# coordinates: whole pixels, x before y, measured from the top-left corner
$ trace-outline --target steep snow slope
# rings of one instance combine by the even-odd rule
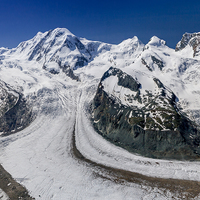
[[[190,117],[196,117],[197,123],[199,119],[199,105],[197,101],[199,97],[198,76],[199,71],[198,66],[198,55],[194,58],[180,51],[176,52],[166,46],[164,41],[154,36],[146,46],[140,42],[137,37],[124,41],[118,45],[112,45],[99,42],[93,42],[82,38],[78,38],[65,29],[57,29],[44,33],[39,33],[31,40],[22,43],[12,50],[0,48],[0,79],[14,87],[17,91],[21,91],[31,104],[36,117],[29,127],[13,135],[0,138],[1,146],[0,162],[11,173],[14,178],[27,187],[31,194],[37,199],[148,199],[170,199],[174,197],[182,199],[188,193],[183,191],[179,194],[169,188],[160,188],[155,184],[146,185],[128,181],[124,178],[121,183],[118,178],[114,179],[108,169],[119,169],[138,173],[149,176],[164,178],[180,179],[189,180],[199,181],[199,163],[149,159],[129,153],[125,150],[111,144],[95,132],[91,124],[89,111],[91,103],[94,97],[101,77],[111,66],[118,67],[131,76],[145,84],[150,91],[149,79],[144,77],[156,77],[172,90],[179,99],[179,103],[185,112],[191,112]],[[62,69],[66,67],[71,68],[79,78],[81,82],[75,81],[66,76]],[[81,160],[77,158],[77,150],[82,154]],[[111,80],[108,84],[108,89],[110,88]],[[108,167],[102,170],[103,165]]]

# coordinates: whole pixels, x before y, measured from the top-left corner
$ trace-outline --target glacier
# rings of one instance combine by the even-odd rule
[[[198,189],[200,180],[199,161],[184,161],[153,159],[130,153],[123,149],[108,142],[97,133],[91,123],[89,110],[102,75],[112,66],[120,69],[141,82],[151,91],[152,85],[149,77],[159,78],[178,98],[177,103],[187,115],[199,125],[200,119],[200,111],[199,98],[200,92],[199,83],[200,71],[199,67],[200,58],[189,41],[194,37],[189,38],[183,49],[172,49],[166,46],[166,42],[154,36],[145,46],[136,36],[117,45],[113,45],[97,41],[91,41],[84,38],[78,38],[65,28],[58,28],[44,33],[39,32],[33,39],[20,43],[17,47],[12,49],[0,48],[0,79],[22,93],[31,107],[35,117],[29,126],[17,132],[4,137],[0,137],[1,148],[0,162],[5,169],[11,174],[13,178],[26,187],[30,194],[36,199],[130,199],[169,199],[200,198]],[[72,70],[74,75],[78,77],[79,81],[71,79],[63,69]],[[112,92],[112,83],[108,83],[108,90]],[[171,187],[166,186],[171,184]]]

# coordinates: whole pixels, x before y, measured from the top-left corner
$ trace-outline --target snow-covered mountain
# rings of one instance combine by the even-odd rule
[[[100,42],[77,37],[65,28],[59,28],[43,33],[39,32],[34,38],[23,42],[13,49],[0,48],[0,74],[1,110],[0,122],[4,119],[8,112],[15,113],[5,122],[7,128],[2,124],[0,128],[2,136],[1,141],[4,145],[1,149],[0,161],[3,165],[15,178],[24,177],[21,181],[36,199],[66,199],[66,194],[72,199],[117,199],[104,183],[94,182],[90,185],[92,178],[88,174],[107,174],[80,164],[78,158],[85,162],[89,160],[93,163],[117,169],[140,173],[147,176],[151,176],[180,179],[199,180],[199,163],[195,165],[177,161],[155,160],[134,155],[136,153],[150,157],[176,159],[199,159],[199,153],[200,93],[199,80],[200,76],[199,33],[190,34],[186,33],[174,49],[169,48],[165,41],[155,36],[151,38],[147,44],[143,44],[136,36],[126,40],[117,45]],[[125,190],[128,196],[133,194],[129,187],[123,187],[112,183],[114,188],[118,187],[116,195],[123,196]],[[135,198],[148,196],[142,188]],[[16,157],[23,163],[23,169],[21,166]],[[93,188],[85,192],[86,187]],[[151,161],[151,166],[144,164]],[[185,170],[185,165],[190,171]],[[168,198],[172,194],[170,190]]]
[[[155,36],[153,36],[145,46],[136,36],[131,39],[126,40],[117,45],[113,45],[95,41],[90,41],[86,39],[77,37],[68,30],[64,28],[58,28],[44,33],[39,32],[35,37],[30,40],[20,43],[16,48],[10,49],[1,48],[0,53],[0,59],[2,74],[2,81],[19,88],[26,94],[30,102],[34,102],[33,100],[37,95],[39,88],[43,90],[43,86],[40,87],[40,79],[47,83],[44,77],[65,74],[73,79],[82,82],[87,82],[89,76],[98,81],[110,67],[122,70],[120,73],[125,73],[140,84],[141,88],[133,94],[127,89],[124,90],[122,86],[117,86],[116,78],[108,78],[104,84],[106,93],[114,97],[121,104],[139,109],[149,107],[150,113],[141,115],[146,119],[155,121],[154,125],[143,124],[141,128],[155,130],[166,130],[171,126],[174,132],[175,127],[170,124],[174,119],[167,124],[166,120],[163,116],[167,109],[171,109],[165,105],[167,101],[171,102],[172,94],[176,97],[176,103],[170,105],[175,107],[192,121],[199,124],[200,120],[200,105],[198,100],[200,93],[198,81],[200,76],[199,66],[200,62],[198,54],[199,37],[199,33],[190,34],[186,33],[177,45],[175,50],[167,47],[165,41]],[[152,116],[153,109],[150,101],[154,102],[154,104],[158,104],[159,109],[154,109],[159,115]],[[160,97],[165,98],[163,107]],[[9,78],[3,75],[5,71],[6,76],[9,70]],[[164,86],[159,86],[158,82]],[[32,103],[34,107],[37,103]],[[157,111],[162,107],[162,111]],[[166,107],[163,111],[164,105]]]
[[[6,56],[6,58],[12,57],[16,57],[18,59],[24,59],[30,61],[35,61],[39,63],[46,69],[49,71],[53,70],[59,73],[61,67],[70,66],[73,70],[88,64],[95,56],[105,49],[109,50],[111,46],[100,42],[95,42],[89,41],[85,39],[81,39],[72,34],[71,32],[66,29],[62,28],[58,28],[53,30],[43,33],[39,32],[35,37],[30,40],[21,43],[15,48],[10,50],[2,48],[0,53]]]

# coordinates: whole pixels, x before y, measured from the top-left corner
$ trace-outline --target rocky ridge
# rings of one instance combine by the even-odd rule
[[[200,154],[199,148],[200,134],[197,126],[188,119],[179,109],[177,105],[178,99],[173,92],[166,88],[159,79],[151,77],[145,81],[149,84],[154,83],[151,91],[145,88],[145,86],[129,75],[119,69],[111,67],[103,76],[98,87],[93,104],[94,109],[93,116],[93,121],[95,129],[104,137],[113,143],[130,151],[136,153],[146,156],[156,158],[181,159],[198,159]]]
[[[191,34],[189,33],[185,33],[182,38],[180,42],[178,42],[178,45],[177,43],[175,51],[179,51],[185,48],[186,48],[186,46],[192,47],[193,51],[193,57],[197,56],[199,55],[200,47],[200,33],[195,33]]]

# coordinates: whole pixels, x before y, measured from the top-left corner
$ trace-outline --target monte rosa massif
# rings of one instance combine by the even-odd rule
[[[14,49],[0,48],[0,141],[1,145],[0,162],[16,181],[26,187],[30,195],[36,199],[149,199],[198,198],[200,190],[196,189],[200,180],[200,127],[200,33],[185,33],[174,49],[168,47],[165,41],[155,36],[151,38],[147,44],[143,44],[136,36],[126,40],[117,45],[109,44],[77,37],[65,28],[58,28],[44,33],[39,32],[33,39],[22,42]],[[160,185],[162,180],[179,188],[175,190],[170,187]],[[4,199],[9,199],[9,193],[2,187],[2,195]],[[135,179],[136,175],[145,181],[139,184]],[[192,190],[185,190],[186,186],[192,185]],[[181,186],[175,184],[177,179]],[[158,184],[152,186],[153,181]]]

